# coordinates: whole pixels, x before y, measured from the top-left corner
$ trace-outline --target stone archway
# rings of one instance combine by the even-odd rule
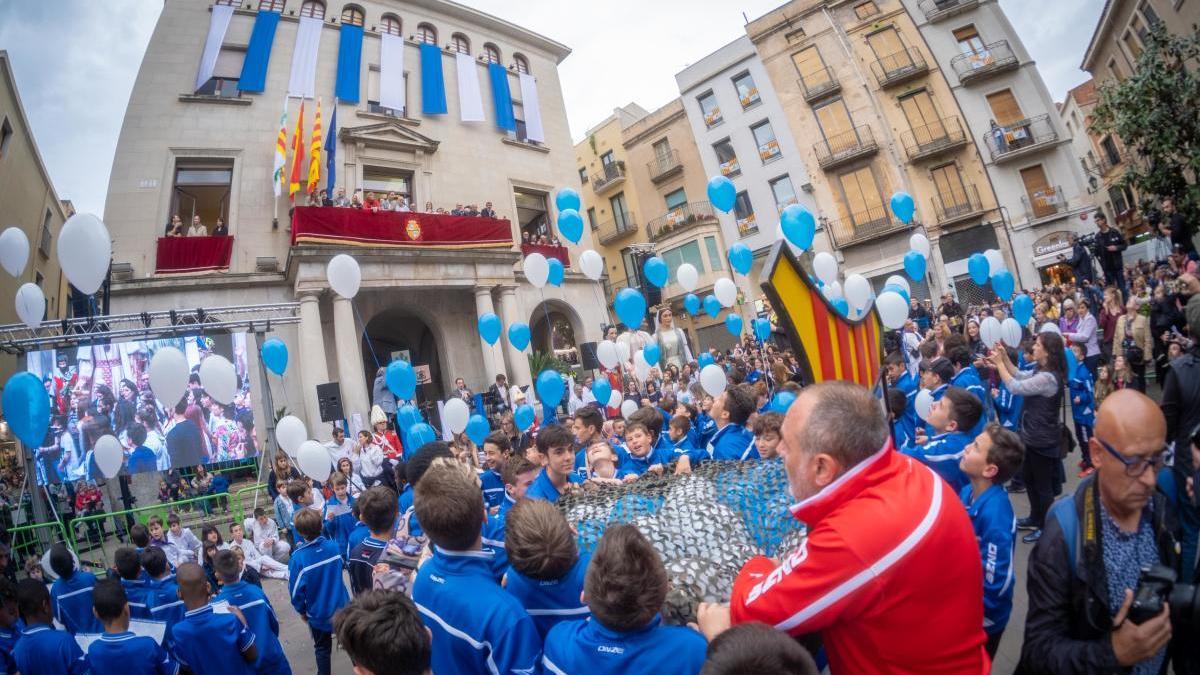
[[[436,403],[445,398],[443,364],[444,337],[440,334],[436,322],[427,319],[421,311],[407,306],[393,306],[378,312],[366,322],[366,330],[361,342],[364,371],[370,391],[378,367],[386,367],[395,358],[407,358],[418,371],[417,402],[428,419],[435,419],[437,410]],[[421,378],[427,371],[428,381]]]
[[[531,332],[531,346],[533,351],[551,354],[573,365],[581,364],[580,349],[581,339],[584,334],[582,321],[573,307],[559,300],[546,300],[535,307],[529,318],[529,324]]]

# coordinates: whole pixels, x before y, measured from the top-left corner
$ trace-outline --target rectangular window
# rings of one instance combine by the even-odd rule
[[[855,15],[860,21],[874,15],[879,14],[879,10],[876,4],[873,0],[869,0],[854,6]]]
[[[727,137],[713,145],[713,149],[716,154],[722,175],[727,176],[735,176],[741,173],[737,157],[732,145]]]
[[[959,46],[961,52],[965,54],[978,53],[984,51],[984,44],[978,33],[977,29],[973,24],[968,26],[954,30],[953,34]]]
[[[964,209],[969,208],[969,200],[962,179],[961,174],[956,164],[952,163],[931,169],[931,175],[934,181],[938,200],[943,210],[948,216],[960,213]]]
[[[793,62],[800,76],[804,88],[809,91],[820,89],[831,82],[831,77],[816,46],[807,47],[792,55]]]
[[[3,159],[7,154],[14,132],[11,124],[6,116],[0,124],[0,159]]]
[[[610,205],[614,217],[614,221],[618,232],[626,231],[632,224],[624,194],[621,192],[610,199]]]
[[[841,207],[850,223],[855,227],[863,227],[887,221],[887,215],[882,194],[871,167],[867,166],[839,176],[839,182],[843,198]]]
[[[370,65],[368,69],[367,88],[367,111],[374,113],[397,117],[405,117],[405,109],[395,109],[384,107],[379,104],[380,92],[380,70],[378,65]],[[403,86],[407,101],[407,87],[408,77],[405,73]]]
[[[1059,197],[1049,184],[1043,165],[1037,165],[1020,170],[1022,180],[1029,202],[1032,207],[1032,214],[1036,219],[1054,214],[1058,209]]]
[[[671,211],[687,204],[687,197],[684,189],[680,188],[664,196],[667,210]]]
[[[45,213],[43,222],[40,233],[39,252],[43,257],[49,257],[51,249],[51,233],[52,211],[47,209]]]
[[[779,157],[781,153],[780,148],[769,120],[765,120],[751,127],[751,131],[756,143],[761,162],[765,163]]]
[[[595,208],[587,208],[587,215],[588,221],[590,228],[594,231],[598,229],[598,223]]]
[[[913,133],[915,141],[920,147],[946,138],[947,132],[936,109],[932,98],[927,90],[921,90],[898,100]]]
[[[711,128],[721,123],[723,120],[715,95],[712,91],[708,91],[697,98],[706,126]]]
[[[994,118],[999,125],[1006,126],[1023,121],[1025,117],[1011,90],[1007,89],[986,95],[986,97]]]
[[[792,182],[789,175],[785,174],[770,181],[770,185],[778,210],[781,211],[789,205],[798,203]]]
[[[722,257],[718,249],[716,237],[704,237],[709,263],[709,268],[713,271],[719,271],[723,269]]]
[[[579,176],[582,184],[586,184],[588,180],[587,170],[586,167],[580,167],[578,170]]]
[[[185,234],[197,216],[204,229],[211,231],[218,218],[228,223],[228,211],[232,185],[233,159],[192,159],[177,161],[174,178],[171,215],[178,215],[182,221]]]
[[[733,78],[733,83],[743,109],[748,109],[761,102],[761,100],[758,90],[752,77],[748,72],[744,72]]]
[[[676,270],[684,263],[691,263],[701,275],[705,272],[705,268],[698,241],[693,240],[663,253],[662,256],[667,264],[669,272],[669,278],[674,278]]]
[[[740,236],[744,237],[757,232],[757,227],[755,214],[747,191],[740,191],[736,196],[734,211],[735,218]]]
[[[197,94],[232,98],[240,97],[240,92],[237,87],[245,54],[245,48],[223,46],[220,50],[215,64],[212,78],[202,85],[196,92]]]
[[[885,29],[868,35],[867,41],[875,56],[880,62],[885,72],[892,72],[914,66],[910,56],[905,49],[898,33],[892,26]]]

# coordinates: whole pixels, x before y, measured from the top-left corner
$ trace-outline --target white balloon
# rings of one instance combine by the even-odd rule
[[[719,395],[726,389],[727,383],[727,378],[725,372],[722,367],[716,364],[709,364],[702,369],[700,373],[700,381],[703,388],[708,394],[715,397]]]
[[[457,434],[463,432],[466,428],[470,415],[470,410],[466,403],[460,398],[453,398],[446,401],[443,411],[443,422],[451,433]]]
[[[677,270],[676,275],[678,283],[685,292],[690,293],[694,291],[698,284],[699,277],[697,269],[691,263],[682,263]]]
[[[105,435],[97,439],[93,447],[93,457],[98,467],[106,478],[114,478],[120,471],[124,462],[124,451],[118,439],[112,435]]]
[[[217,402],[226,405],[232,403],[238,388],[237,376],[233,364],[223,356],[212,353],[201,362],[198,373],[202,385],[207,393]]]
[[[887,278],[884,285],[896,285],[904,289],[907,294],[911,297],[911,288],[907,279],[901,275],[892,275]]]
[[[1052,322],[1047,322],[1040,327],[1039,333],[1052,332],[1056,333],[1061,335],[1061,331],[1058,325]]]
[[[620,361],[625,362],[631,360],[630,348],[628,343],[619,341],[616,344],[617,353]],[[637,327],[630,327],[635,331]]]
[[[348,254],[338,254],[331,259],[327,266],[327,281],[332,289],[344,298],[351,299],[355,297],[359,290],[361,283],[361,270],[356,260]]]
[[[876,298],[875,305],[881,320],[885,327],[895,330],[903,327],[908,317],[909,306],[901,295],[893,291],[888,291],[881,294]]]
[[[834,281],[824,285],[822,289],[822,292],[827,299],[831,301],[844,297],[842,286],[839,281]]]
[[[917,414],[922,421],[928,418],[933,401],[932,394],[929,389],[921,389],[916,395],[914,401],[914,407]]]
[[[585,276],[594,281],[598,281],[601,277],[604,271],[604,267],[603,258],[595,250],[587,249],[580,254],[579,260],[581,269]]]
[[[9,227],[0,234],[0,265],[9,275],[19,278],[27,264],[30,248],[30,244],[24,231],[16,227]]]
[[[827,285],[833,283],[837,280],[837,262],[835,257],[831,254],[822,250],[816,254],[813,259],[813,266],[814,272],[819,279]]]
[[[849,305],[854,308],[863,309],[867,307],[870,301],[872,290],[869,281],[860,274],[852,274],[845,278],[844,288],[845,296]]]
[[[615,408],[619,408],[623,399],[622,393],[615,390],[611,392],[607,405],[609,407]]]
[[[36,329],[40,327],[45,312],[46,300],[42,289],[34,283],[29,282],[22,285],[16,292],[15,303],[17,315],[25,325],[32,329]]]
[[[97,216],[87,213],[79,213],[69,218],[61,229],[57,244],[57,255],[63,272],[73,286],[86,295],[94,294],[101,286],[108,272],[112,256],[112,242],[109,232],[103,223]]]
[[[634,356],[633,360],[634,362],[635,373],[639,380],[647,380],[651,366],[645,359],[643,350],[639,350]]]
[[[626,400],[620,405],[620,410],[623,417],[627,418],[640,408],[637,403],[631,400]]]
[[[149,373],[150,388],[164,408],[170,410],[184,395],[188,387],[189,367],[186,357],[179,349],[172,347],[165,347],[158,350],[151,359]]]
[[[596,356],[600,363],[607,369],[614,369],[620,361],[617,344],[608,340],[604,340],[599,343],[596,350]]]
[[[910,237],[910,249],[918,252],[927,259],[931,256],[931,247],[928,239],[924,234],[916,233]]]
[[[731,279],[724,277],[716,281],[714,285],[714,295],[722,306],[726,308],[731,307],[735,304],[737,296],[737,288],[735,284]]]
[[[528,281],[535,287],[540,289],[544,287],[548,281],[549,267],[547,259],[540,253],[531,253],[523,260],[523,270]]]
[[[307,431],[303,421],[291,414],[280,419],[276,424],[275,433],[277,442],[280,448],[294,459],[299,448],[307,439]]]
[[[1001,339],[1006,345],[1014,348],[1018,347],[1021,341],[1022,333],[1022,328],[1019,322],[1010,317],[1005,319],[1001,324]]]
[[[993,275],[1002,270],[1006,270],[1006,265],[1000,251],[996,249],[989,249],[984,251],[984,255],[989,264],[989,275]]]
[[[991,348],[994,344],[1002,339],[1001,324],[994,316],[989,316],[980,321],[980,336],[985,346]]]
[[[317,441],[307,440],[302,443],[297,451],[296,458],[299,470],[305,475],[320,483],[328,480],[333,468],[331,457],[327,448]]]

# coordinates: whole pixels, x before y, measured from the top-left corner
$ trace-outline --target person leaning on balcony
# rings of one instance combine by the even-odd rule
[[[193,215],[192,222],[187,231],[187,237],[202,236],[208,236],[208,229],[202,223],[199,215]]]
[[[210,236],[229,236],[228,228],[222,219],[218,217],[216,221],[216,224]]]

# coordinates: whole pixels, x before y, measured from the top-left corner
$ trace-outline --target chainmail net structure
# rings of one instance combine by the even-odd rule
[[[577,532],[580,551],[593,552],[608,524],[631,523],[643,533],[661,556],[672,584],[662,611],[665,622],[680,625],[694,620],[698,603],[729,601],[734,577],[748,559],[761,554],[777,558],[797,547],[803,540],[804,528],[787,510],[792,501],[782,460],[703,463],[690,474],[679,475],[647,473],[633,483],[620,485],[588,484],[582,489],[565,493],[557,503]]]

